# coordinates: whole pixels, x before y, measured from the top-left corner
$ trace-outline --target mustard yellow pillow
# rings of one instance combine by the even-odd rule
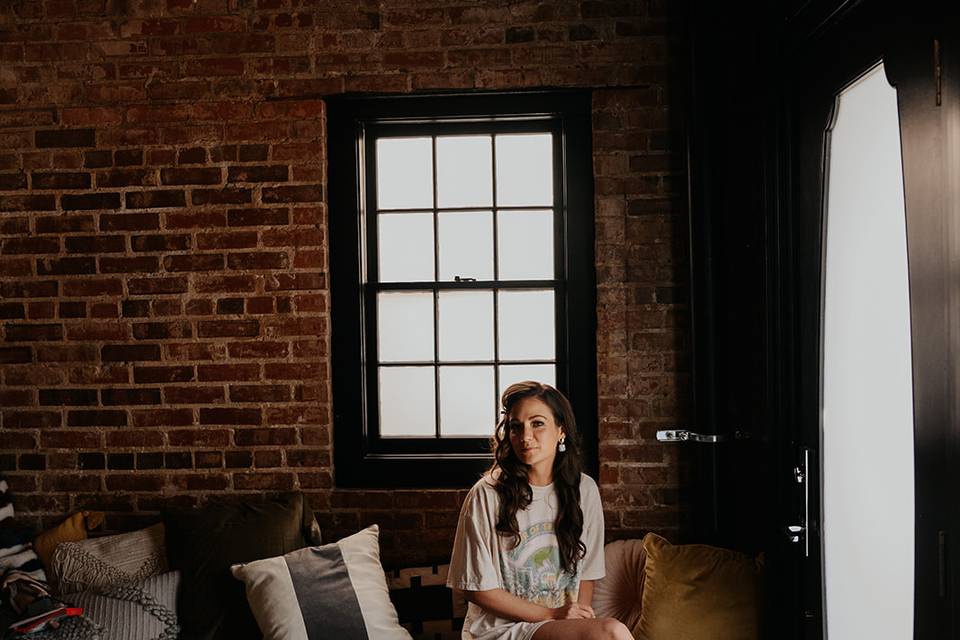
[[[757,559],[735,551],[704,545],[673,545],[659,535],[648,533],[643,542],[646,558],[644,567],[645,577],[640,618],[632,633],[653,640],[757,640],[760,636],[762,557]]]
[[[47,574],[50,575],[52,557],[56,546],[62,542],[78,542],[87,538],[87,531],[95,528],[103,522],[104,516],[102,512],[82,511],[73,514],[57,526],[38,535],[33,544],[34,549],[41,561]]]

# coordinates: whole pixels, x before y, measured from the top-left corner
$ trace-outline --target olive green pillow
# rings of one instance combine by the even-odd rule
[[[673,545],[659,535],[648,533],[643,543],[646,554],[645,575],[640,618],[633,633],[651,640],[757,640],[760,636],[762,556],[757,559],[735,551],[699,544]]]

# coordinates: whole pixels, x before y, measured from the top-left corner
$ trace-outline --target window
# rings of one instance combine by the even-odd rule
[[[466,486],[490,463],[489,440],[497,419],[499,394],[513,382],[532,378],[554,384],[571,398],[584,434],[588,466],[595,466],[596,427],[595,301],[589,95],[559,92],[546,94],[333,98],[328,103],[332,341],[335,475],[337,486]]]

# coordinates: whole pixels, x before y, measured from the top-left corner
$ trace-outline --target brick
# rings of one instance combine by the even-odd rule
[[[0,253],[7,255],[26,254],[49,253],[58,253],[60,250],[60,242],[58,238],[47,238],[29,237],[27,238],[15,238],[3,240],[0,246]]]
[[[206,162],[206,148],[201,147],[179,149],[177,156],[177,164],[183,165],[186,164],[202,164]]]
[[[283,491],[292,489],[294,485],[294,475],[291,473],[256,473],[234,474],[234,487],[238,490],[274,490]]]
[[[26,173],[22,172],[16,173],[0,173],[0,190],[19,190],[27,188],[27,180]]]
[[[164,234],[164,235],[157,234],[155,235],[139,235],[131,238],[131,246],[134,251],[143,252],[172,251],[184,251],[191,248],[191,236],[185,235]]]
[[[250,253],[231,253],[227,255],[227,268],[235,270],[287,269],[289,265],[288,254],[280,252],[252,252]]]
[[[194,205],[225,204],[244,204],[252,201],[252,191],[249,189],[227,188],[221,189],[193,189],[191,193],[191,201]]]
[[[63,340],[63,324],[55,324],[29,325],[7,324],[5,327],[5,340],[8,342],[31,341],[38,341]]]
[[[260,365],[256,364],[219,364],[215,365],[197,365],[198,381],[255,381],[260,379]]]
[[[60,302],[58,306],[58,313],[60,318],[84,318],[86,315],[86,303],[81,301],[76,301],[74,302]]]
[[[133,335],[135,339],[140,340],[164,339],[177,338],[188,338],[192,337],[192,329],[190,323],[184,322],[146,322],[133,324]]]
[[[16,195],[0,196],[0,211],[6,212],[15,211],[51,211],[56,209],[56,199],[54,194],[31,194],[29,195]]]
[[[68,412],[67,421],[68,426],[79,426],[83,427],[96,426],[101,426],[118,427],[127,425],[127,412],[120,410],[72,410]]]
[[[99,476],[90,474],[56,474],[48,472],[42,478],[42,484],[44,492],[73,492],[80,491],[97,492],[101,490],[101,480]],[[75,433],[70,435],[80,436],[84,434]],[[78,442],[86,441],[81,437]]]
[[[111,470],[131,470],[135,469],[135,454],[131,453],[109,453],[107,456],[107,467]]]
[[[52,411],[4,411],[2,414],[2,423],[4,428],[12,429],[17,428],[56,428],[61,426],[62,422],[61,412]],[[6,440],[6,433],[4,437]]]
[[[185,196],[185,192],[180,190],[154,190],[152,191],[133,191],[125,193],[126,205],[127,209],[170,208],[182,207],[186,206]]]
[[[86,194],[65,194],[61,196],[61,206],[63,210],[101,210],[118,209],[121,205],[120,193],[114,192],[98,192]]]
[[[284,208],[274,208],[272,209],[232,209],[227,211],[227,224],[232,227],[285,225],[289,223],[289,210]]]
[[[237,429],[234,436],[237,446],[265,446],[288,445],[296,443],[296,432],[294,428],[270,427],[269,428],[249,429]]]
[[[220,183],[222,176],[220,168],[168,168],[166,169],[161,169],[160,176],[162,184],[171,185],[183,185],[202,184],[207,185]]]
[[[119,236],[99,235],[97,236],[86,236],[68,237],[64,239],[65,246],[67,253],[117,253],[126,251],[126,240],[124,236]]]
[[[145,295],[168,294],[185,293],[188,288],[187,278],[183,277],[155,277],[151,278],[132,279],[127,282],[128,288],[130,294],[135,295]]]
[[[89,173],[69,172],[33,172],[31,176],[31,184],[33,189],[88,189],[91,185],[91,177]]]
[[[164,480],[163,476],[138,473],[134,474],[130,474],[116,475],[112,474],[107,476],[105,480],[105,486],[108,491],[127,491],[150,492],[158,492],[164,487]]]
[[[66,258],[41,258],[36,260],[36,269],[37,275],[64,275],[91,274],[96,273],[96,260],[91,257],[70,257]]]
[[[97,405],[97,391],[92,389],[39,389],[39,403],[42,405],[80,406],[85,405]]]
[[[208,276],[199,278],[195,281],[194,288],[197,293],[234,293],[253,292],[256,288],[256,278],[248,275],[238,275],[234,276]]]
[[[158,367],[134,367],[134,382],[140,384],[145,383],[188,382],[193,380],[195,376],[193,366],[160,366]]]
[[[159,216],[155,213],[140,213],[138,214],[101,214],[99,219],[101,231],[128,231],[155,230],[159,229]]]
[[[24,304],[20,303],[0,303],[0,318],[7,319],[23,319],[25,316]]]
[[[96,345],[88,344],[56,345],[45,344],[36,346],[36,362],[48,362],[61,363],[68,362],[94,362],[98,356]]]
[[[200,424],[219,425],[258,425],[262,424],[262,416],[260,408],[201,408],[199,414],[200,420]]]
[[[28,347],[0,347],[0,364],[20,364],[33,361],[33,351]]]
[[[263,203],[268,204],[296,202],[320,202],[325,200],[324,190],[323,185],[308,185],[277,187],[268,187],[263,189],[262,196]]]
[[[95,146],[95,129],[62,129],[60,130],[38,130],[35,134],[35,143],[37,148],[89,147]]]
[[[228,172],[227,181],[231,183],[238,182],[287,182],[289,173],[287,165],[272,165],[262,166],[232,166],[228,168]]]
[[[123,285],[121,280],[112,278],[99,279],[72,280],[63,282],[63,295],[69,297],[87,297],[105,295],[121,295],[123,292]]]
[[[194,424],[194,413],[192,409],[184,408],[161,408],[148,411],[131,411],[134,426],[141,427],[174,426],[189,426]]]
[[[205,233],[197,235],[197,248],[202,249],[236,249],[256,247],[258,242],[258,234],[254,231],[244,231],[242,232],[231,232]]]
[[[244,300],[241,298],[225,298],[217,301],[216,313],[219,315],[226,315],[239,314],[243,313],[244,307]]]
[[[73,341],[87,341],[124,340],[129,337],[129,331],[126,324],[115,321],[86,321],[79,323],[71,323],[67,325],[66,330],[67,339]]]
[[[144,169],[114,169],[114,170],[99,172],[96,173],[97,188],[115,188],[133,186],[151,186],[155,185],[155,174],[152,170]],[[126,200],[129,204],[130,198],[128,192]]]
[[[128,258],[124,257],[110,258],[99,258],[99,269],[101,273],[125,273],[154,272],[158,270],[159,266],[159,258],[152,256],[141,256]]]
[[[230,385],[230,402],[285,402],[290,400],[291,396],[291,390],[289,386],[285,385]]]
[[[114,152],[114,164],[117,166],[131,166],[142,165],[144,157],[143,149],[139,148],[134,149],[119,149]]]
[[[289,344],[284,342],[266,342],[259,341],[255,342],[231,342],[228,346],[228,352],[231,358],[286,358],[289,352]]]
[[[259,320],[218,320],[216,321],[202,321],[198,322],[198,335],[201,337],[251,337],[259,334],[260,324]]]
[[[14,259],[0,259],[0,276],[6,277],[23,276],[33,276],[33,261],[28,258],[16,258]]]
[[[84,168],[102,168],[112,166],[112,153],[108,150],[98,150],[96,151],[88,151],[84,152],[84,160],[83,164]]]
[[[0,407],[31,406],[36,404],[34,390],[30,389],[6,389],[0,388]]]
[[[299,290],[326,289],[326,279],[325,274],[319,273],[296,273],[294,274],[276,274],[268,278],[265,283],[265,291]]]
[[[225,392],[223,387],[199,386],[185,386],[183,387],[163,387],[163,393],[164,399],[167,404],[209,404],[222,402],[225,398]]]
[[[65,215],[38,217],[35,224],[37,233],[45,234],[48,233],[56,233],[91,232],[95,231],[94,217],[91,215],[81,215],[73,214],[71,215]]]
[[[138,388],[136,389],[101,389],[101,396],[102,402],[104,406],[126,405],[136,405],[159,404],[161,403],[160,389],[148,389]]]
[[[229,445],[230,441],[230,432],[225,429],[215,429],[206,428],[202,429],[181,429],[169,431],[168,436],[169,442],[171,446],[185,446],[194,447],[198,446],[215,447],[224,447]]]
[[[130,345],[104,345],[101,350],[101,357],[103,362],[153,361],[161,360],[160,345],[135,344]]]
[[[59,289],[57,281],[12,282],[6,282],[0,281],[0,296],[7,299],[12,298],[52,297],[57,295]]]
[[[174,272],[193,271],[207,271],[220,270],[224,268],[224,258],[223,254],[189,254],[187,255],[169,255],[164,257],[163,262],[163,266],[166,271]]]

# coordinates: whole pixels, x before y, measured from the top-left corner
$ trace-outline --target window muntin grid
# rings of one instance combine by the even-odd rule
[[[547,126],[540,130],[517,132],[490,127],[488,132],[464,134],[435,132],[420,135],[367,133],[368,187],[374,195],[368,222],[368,240],[377,242],[377,249],[367,251],[367,294],[377,299],[377,350],[367,353],[374,374],[370,382],[377,390],[377,415],[399,409],[381,398],[402,399],[405,380],[387,369],[403,369],[421,386],[427,370],[432,370],[435,384],[432,394],[422,394],[434,404],[433,433],[428,435],[424,421],[400,431],[393,416],[373,422],[380,438],[486,438],[491,434],[501,392],[512,382],[533,378],[556,384],[558,354],[558,306],[563,283],[559,278],[558,191],[556,181],[559,145],[558,132]],[[432,327],[424,329],[425,305],[421,299],[415,315],[384,313],[383,300],[392,295],[411,296],[433,296]],[[398,357],[398,318],[407,318],[411,341],[422,346],[413,353]],[[396,170],[407,176],[416,195],[397,194],[398,178],[384,174]],[[431,206],[426,206],[424,177],[431,175]],[[422,348],[425,333],[434,337],[433,354]],[[426,162],[426,147],[430,146],[429,171],[412,164]],[[423,411],[400,407],[400,415],[412,415]],[[463,330],[463,320],[473,318],[472,332]],[[503,316],[512,312],[517,321],[505,325]],[[526,337],[536,349],[518,349]],[[392,335],[386,351],[381,330]],[[534,320],[524,323],[524,309]],[[403,163],[405,145],[411,150]],[[433,273],[426,267],[432,259]]]

